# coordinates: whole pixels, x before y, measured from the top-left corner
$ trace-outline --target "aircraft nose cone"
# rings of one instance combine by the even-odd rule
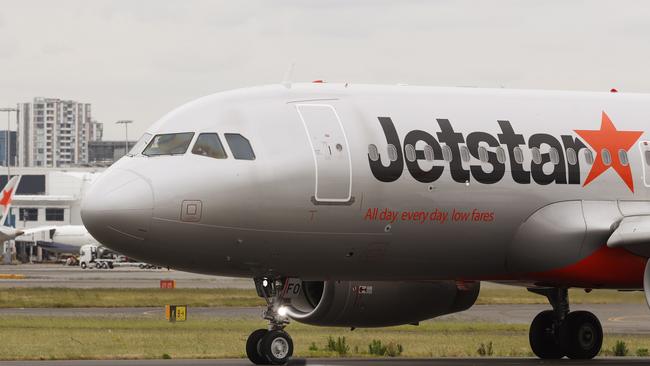
[[[153,208],[153,191],[151,186],[141,175],[129,170],[115,168],[108,171],[100,177],[91,186],[82,201],[81,212],[82,221],[90,234],[102,244],[117,251],[130,251],[146,240],[149,231]]]

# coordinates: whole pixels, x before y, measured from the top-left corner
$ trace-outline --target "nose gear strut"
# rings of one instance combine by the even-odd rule
[[[247,355],[250,361],[257,365],[283,365],[290,359],[293,353],[293,343],[291,337],[284,329],[290,322],[289,318],[280,309],[284,305],[283,290],[286,281],[282,279],[260,278],[254,279],[256,289],[259,296],[264,298],[267,304],[267,308],[263,312],[262,317],[270,322],[268,329],[259,329],[250,334],[246,347]]]

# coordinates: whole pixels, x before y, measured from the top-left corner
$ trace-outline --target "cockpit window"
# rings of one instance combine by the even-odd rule
[[[198,155],[219,159],[224,159],[228,157],[219,138],[216,133],[201,133],[197,139],[192,149],[192,153]]]
[[[255,160],[255,155],[248,139],[239,134],[226,133],[225,136],[227,142],[232,152],[235,159],[246,160]]]
[[[189,132],[187,133],[177,133],[156,135],[143,152],[142,154],[147,156],[176,155],[184,154],[186,152],[193,137],[194,133]]]
[[[127,155],[129,156],[133,156],[139,154],[150,141],[152,136],[152,135],[148,133],[144,133],[141,137],[128,153]]]

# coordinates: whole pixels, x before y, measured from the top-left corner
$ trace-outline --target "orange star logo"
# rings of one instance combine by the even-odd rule
[[[2,191],[2,197],[0,200],[0,205],[6,207],[10,204],[11,200],[12,192],[13,192],[13,188],[10,188],[12,189]]]
[[[615,170],[620,177],[627,185],[632,192],[634,192],[634,185],[631,168],[628,161],[622,162],[620,158],[620,151],[628,152],[641,136],[644,131],[618,131],[607,114],[603,110],[600,130],[575,130],[575,132],[589,144],[596,152],[596,157],[593,165],[583,185],[584,187],[611,168]],[[609,160],[609,164],[604,160],[603,151],[608,151],[610,156]]]

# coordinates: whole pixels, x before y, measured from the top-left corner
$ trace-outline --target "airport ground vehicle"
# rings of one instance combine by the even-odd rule
[[[80,250],[80,254],[77,260],[79,266],[83,269],[89,268],[106,269],[112,269],[118,267],[135,267],[141,269],[159,269],[162,267],[146,263],[129,260],[128,258],[122,255],[115,255],[115,253],[101,246],[90,244],[81,246]]]
[[[214,94],[184,105],[152,125],[131,152],[103,173],[85,195],[81,215],[87,229],[99,242],[124,254],[166,267],[202,273],[253,278],[259,293],[268,303],[264,316],[270,328],[253,331],[247,343],[247,355],[256,364],[283,364],[292,356],[292,341],[285,329],[290,319],[318,326],[373,327],[407,324],[466,309],[474,304],[483,280],[522,286],[547,298],[552,309],[535,316],[530,329],[530,347],[539,358],[593,359],[602,346],[603,332],[599,320],[591,313],[570,310],[567,288],[643,290],[650,296],[650,95],[340,84],[321,83],[267,86]]]
[[[104,257],[103,252],[98,245],[87,244],[82,246],[81,245],[79,259],[78,261],[81,268],[84,269],[91,267],[99,269],[114,269],[114,259],[111,257]]]

